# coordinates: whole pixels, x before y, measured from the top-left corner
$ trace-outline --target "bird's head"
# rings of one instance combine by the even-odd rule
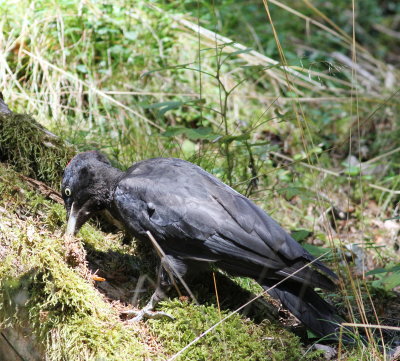
[[[67,213],[68,224],[67,225],[66,236],[73,236],[93,214],[105,208],[110,198],[110,185],[115,172],[119,170],[112,167],[110,163],[106,157],[97,151],[89,151],[77,155],[69,162],[64,171],[61,189],[62,195]]]

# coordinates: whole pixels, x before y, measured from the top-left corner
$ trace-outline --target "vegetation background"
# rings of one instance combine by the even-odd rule
[[[399,295],[400,279],[399,242],[400,149],[399,89],[400,71],[400,4],[394,0],[315,0],[125,1],[70,0],[0,1],[0,89],[13,112],[30,114],[42,125],[80,151],[97,149],[107,154],[115,165],[125,169],[135,161],[158,156],[171,156],[191,160],[255,201],[316,256],[331,251],[324,259],[344,278],[340,294],[327,295],[353,323],[375,325],[367,329],[368,348],[361,344],[352,349],[338,348],[337,360],[375,360],[391,356],[399,343],[400,318]],[[3,248],[0,285],[0,325],[29,324],[50,360],[123,359],[168,359],[235,308],[230,301],[234,284],[253,293],[261,292],[250,280],[238,279],[224,291],[198,286],[202,306],[176,300],[165,302],[161,308],[179,316],[178,322],[152,321],[145,325],[126,326],[116,316],[129,298],[122,289],[139,281],[143,266],[151,275],[151,262],[141,264],[134,256],[138,247],[122,245],[123,234],[107,235],[89,225],[81,231],[91,273],[100,268],[112,284],[110,273],[121,272],[121,262],[132,275],[132,279],[115,281],[121,287],[111,303],[110,291],[89,282],[77,268],[73,269],[64,263],[61,235],[65,215],[61,206],[29,192],[20,201],[13,187],[27,187],[16,182],[12,168],[2,167],[1,238]],[[260,323],[257,318],[234,315],[187,350],[182,359],[207,360],[319,359],[320,353],[311,350],[312,334],[298,338],[278,324]],[[27,123],[20,119],[14,124],[0,129],[0,161],[5,161],[5,143],[20,159],[33,139],[16,126]],[[43,161],[46,167],[19,169],[26,174],[58,188],[60,175],[50,179],[54,167]],[[14,298],[25,282],[29,282],[28,316],[22,314]],[[64,167],[69,153],[57,154],[57,165]],[[10,261],[18,254],[21,270]],[[222,287],[230,280],[219,274]],[[44,235],[36,239],[29,227]],[[36,152],[34,158],[40,163],[44,156]],[[296,322],[281,315],[291,327]],[[60,304],[72,312],[59,312]]]

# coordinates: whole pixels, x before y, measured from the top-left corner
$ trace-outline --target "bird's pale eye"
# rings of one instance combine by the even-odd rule
[[[71,196],[72,193],[70,188],[68,187],[66,188],[65,188],[64,192],[67,197]]]

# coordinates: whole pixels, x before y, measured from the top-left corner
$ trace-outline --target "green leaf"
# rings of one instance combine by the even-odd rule
[[[213,133],[212,129],[208,127],[202,127],[198,128],[189,129],[186,133],[189,139],[195,140],[202,139],[210,139],[208,140],[214,139],[219,136],[217,134]]]
[[[367,272],[366,275],[367,276],[384,273],[393,272],[399,272],[400,270],[400,264],[394,266],[383,268],[377,268],[373,270]]]
[[[166,131],[164,133],[160,134],[165,137],[173,137],[178,135],[185,134],[187,130],[188,129],[184,127],[180,127],[176,126],[177,127],[168,127]]]
[[[312,148],[310,152],[310,153],[314,153],[318,154],[323,152],[321,151],[323,151],[321,147],[317,146],[313,148]]]
[[[227,46],[234,45],[235,43],[234,41],[230,41],[232,42],[222,43],[217,45],[213,47],[203,48],[199,51],[215,51],[217,49],[222,49]]]
[[[205,103],[205,99],[201,98],[202,99],[197,99],[186,101],[169,101],[150,104],[140,104],[140,106],[146,109],[158,109],[158,116],[162,116],[168,111],[174,109],[176,109],[184,105],[190,105],[203,104]]]
[[[182,150],[186,157],[190,157],[192,155],[196,152],[196,145],[191,141],[187,139],[182,143]]]
[[[113,34],[118,34],[119,32],[119,30],[112,28],[102,27],[97,29],[96,32],[98,35]]]
[[[129,40],[136,40],[138,36],[138,33],[134,31],[129,31],[124,33],[125,38],[127,38]]]
[[[230,135],[222,136],[218,141],[222,143],[230,143],[234,141],[242,142],[247,140],[250,138],[250,134],[249,133],[245,133],[240,135],[234,136]]]
[[[400,219],[400,216],[396,216],[398,217],[385,218],[384,221],[391,220],[396,220]]]
[[[306,155],[303,151],[302,153],[298,153],[293,156],[293,158],[295,161],[299,161],[305,159],[306,157]]]
[[[241,65],[240,68],[248,69],[252,69],[256,71],[263,71],[268,70],[274,68],[280,68],[281,66],[281,64],[279,63],[277,64],[273,64],[268,66],[258,65]]]
[[[122,54],[125,50],[126,49],[122,46],[118,44],[116,44],[109,48],[109,52],[112,54],[119,55],[117,54]]]
[[[245,48],[247,49],[238,50],[228,54],[228,56],[234,56],[239,55],[244,53],[248,53],[252,51],[254,49],[250,48]]]
[[[369,271],[364,275],[369,276],[383,273],[387,273],[388,271],[384,268],[376,268],[376,269]]]
[[[206,127],[192,128],[188,128],[181,126],[177,126],[175,127],[168,127],[166,131],[161,135],[167,137],[172,137],[180,135],[184,135],[190,139],[193,140],[197,140],[201,139],[212,140],[218,137],[220,135],[213,133],[212,128]]]
[[[331,250],[329,249],[313,245],[308,244],[304,244],[303,247],[304,248],[312,255],[317,258],[328,252],[330,252],[322,258],[323,260],[326,256],[327,258],[331,252]]]
[[[74,32],[80,33],[82,32],[82,28],[76,27],[69,27],[64,30],[64,35],[68,35]]]
[[[79,64],[77,65],[76,66],[76,70],[82,73],[87,74],[88,72],[88,71],[87,67],[83,64]]]
[[[303,241],[308,237],[310,236],[312,232],[309,231],[304,229],[298,229],[300,230],[295,230],[291,232],[291,236],[298,242]]]
[[[348,166],[344,169],[344,173],[350,176],[355,176],[359,174],[360,172],[360,167],[358,166]]]
[[[390,272],[400,272],[400,264],[399,264],[395,266],[391,268],[390,267]]]
[[[383,278],[382,281],[383,287],[387,290],[391,290],[396,287],[400,285],[400,272],[395,272]]]
[[[298,196],[302,197],[304,199],[311,198],[315,195],[313,193],[305,188],[301,187],[285,187],[287,188],[282,188],[278,190],[278,193],[283,195],[284,196],[286,200],[290,201],[293,197]]]
[[[310,330],[308,328],[307,331],[307,336],[310,340],[311,339],[319,338],[319,336],[318,336]]]
[[[165,67],[152,70],[145,72],[139,77],[142,78],[153,73],[162,71],[166,70],[177,69],[184,69],[188,66],[193,64],[191,63],[185,63],[187,64],[182,64],[174,66]]]
[[[367,276],[375,275],[378,278],[372,282],[371,285],[376,288],[382,288],[386,290],[390,290],[400,285],[400,264],[395,264],[397,265],[393,265],[383,268],[377,268],[366,273]]]
[[[160,108],[166,106],[177,104],[179,105],[183,103],[180,101],[168,101],[166,102],[162,102],[149,104],[145,103],[141,103],[140,106],[145,109],[149,109]]]
[[[148,109],[158,109],[158,116],[163,116],[167,111],[178,108],[185,104],[185,102],[179,101],[166,101],[168,102],[163,102],[150,104],[146,105],[142,105],[143,108]]]

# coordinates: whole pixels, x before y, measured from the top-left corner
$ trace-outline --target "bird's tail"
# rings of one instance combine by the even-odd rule
[[[338,315],[334,307],[321,298],[312,288],[306,286],[302,286],[297,283],[285,282],[269,290],[270,286],[263,285],[263,288],[273,297],[280,300],[283,306],[286,308],[314,333],[318,336],[331,341],[341,341],[347,343],[354,343],[355,341],[351,334],[351,330],[347,328],[341,328],[341,323],[345,321]]]

